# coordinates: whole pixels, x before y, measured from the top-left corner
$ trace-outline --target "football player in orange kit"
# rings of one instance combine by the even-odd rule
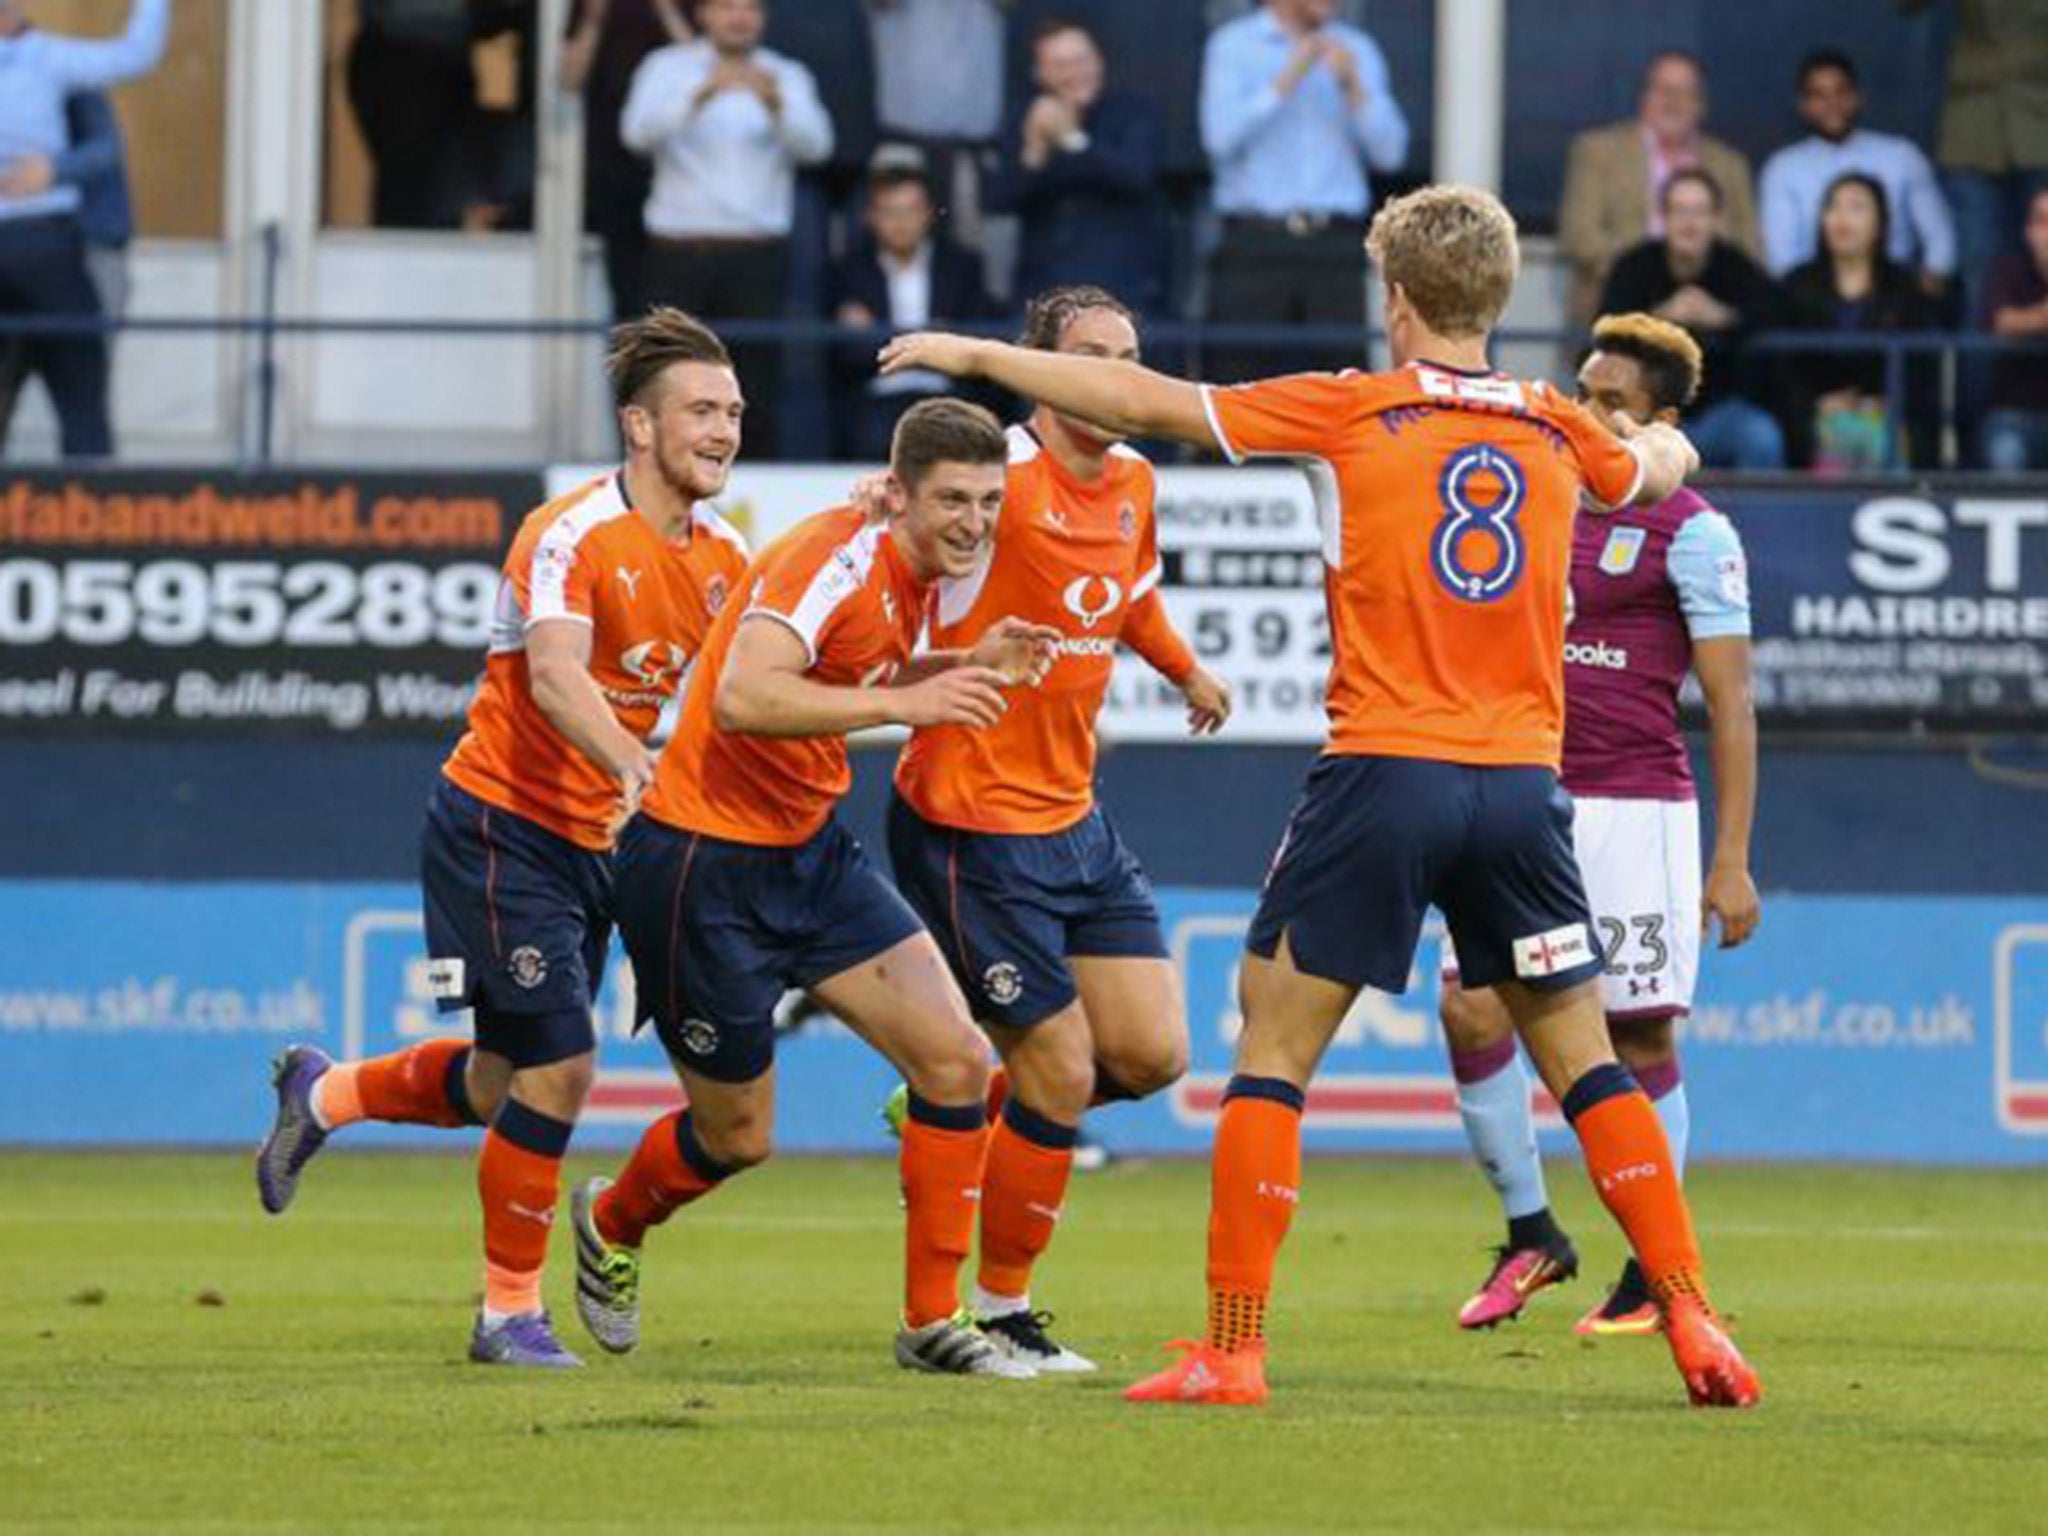
[[[1264,1318],[1276,1261],[1299,1197],[1301,1116],[1308,1082],[1360,989],[1403,990],[1426,907],[1443,910],[1469,984],[1497,987],[1537,1068],[1574,1128],[1599,1195],[1627,1234],[1666,1322],[1665,1337],[1695,1405],[1749,1406],[1760,1386],[1707,1303],[1697,1240],[1657,1113],[1612,1052],[1597,987],[1602,961],[1570,841],[1571,807],[1558,785],[1565,605],[1573,526],[1582,492],[1602,505],[1664,500],[1698,463],[1690,444],[1671,426],[1626,424],[1624,443],[1554,388],[1498,375],[1487,362],[1488,336],[1511,293],[1519,262],[1514,222],[1495,197],[1474,189],[1437,185],[1388,203],[1376,216],[1366,244],[1381,273],[1393,371],[1297,375],[1228,388],[1197,387],[1119,360],[1062,356],[940,334],[899,337],[883,349],[883,366],[978,376],[1121,433],[1175,437],[1228,455],[1289,457],[1303,465],[1321,514],[1333,653],[1328,692],[1331,738],[1294,811],[1251,924],[1240,984],[1244,1025],[1213,1151],[1208,1332],[1169,1368],[1127,1390],[1132,1401],[1246,1405],[1266,1400]]]
[[[905,1293],[895,1358],[906,1368],[962,1375],[1032,1376],[959,1318],[957,1271],[970,1245],[986,1144],[987,1050],[930,934],[832,813],[850,783],[845,735],[877,725],[993,727],[1005,712],[1006,689],[1038,681],[1052,664],[1057,632],[1011,618],[989,627],[970,649],[918,651],[938,579],[968,575],[980,562],[1003,500],[1007,445],[999,424],[983,409],[943,397],[913,406],[894,432],[888,515],[846,506],[807,519],[764,551],[747,575],[745,597],[715,625],[646,801],[621,840],[617,905],[643,1018],[651,1019],[687,1091],[688,1107],[653,1124],[615,1185],[594,1179],[574,1200],[580,1315],[604,1348],[621,1353],[638,1343],[639,1249],[649,1228],[769,1155],[774,1108],[774,1009],[787,988],[804,989],[896,1065],[911,1089],[900,1159],[906,1214]]]
[[[646,739],[746,567],[744,542],[705,502],[722,490],[740,442],[743,402],[727,350],[710,330],[677,309],[659,308],[614,330],[608,366],[628,455],[622,468],[544,505],[525,520],[505,561],[484,679],[430,803],[421,850],[430,983],[443,1011],[473,1007],[475,1043],[434,1039],[370,1061],[335,1063],[312,1045],[291,1046],[276,1061],[277,1120],[257,1155],[259,1194],[273,1214],[290,1204],[300,1171],[333,1131],[360,1120],[445,1126],[487,1125],[479,1167],[487,1271],[470,1357],[482,1363],[566,1367],[581,1363],[554,1338],[539,1292],[563,1155],[594,1076],[593,1003],[612,932],[613,839],[654,777]]]
[[[1060,630],[1059,659],[1039,687],[1016,695],[1002,721],[985,730],[940,725],[917,730],[899,760],[889,823],[890,854],[899,887],[932,932],[1003,1061],[1008,1083],[984,1174],[974,1309],[979,1328],[1004,1352],[1043,1373],[1093,1371],[1092,1362],[1048,1336],[1049,1316],[1030,1307],[1031,1268],[1051,1239],[1071,1172],[1080,1119],[1090,1104],[1139,1098],[1172,1084],[1187,1068],[1185,1017],[1148,881],[1095,799],[1096,726],[1119,643],[1129,645],[1185,694],[1192,731],[1213,733],[1229,715],[1230,695],[1175,632],[1160,597],[1152,466],[1137,452],[1077,419],[1041,406],[1024,426],[1012,426],[1004,506],[988,556],[972,574],[940,583],[932,642],[945,647],[969,647],[1001,616],[1018,615]],[[1051,290],[1029,306],[1024,346],[1134,361],[1139,343],[1132,313],[1104,289],[1078,286]]]

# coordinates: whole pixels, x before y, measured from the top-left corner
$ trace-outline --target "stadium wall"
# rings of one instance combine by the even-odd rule
[[[308,1037],[345,1051],[380,1050],[440,1027],[424,997],[412,861],[419,814],[475,656],[465,631],[469,583],[540,486],[533,476],[210,477],[216,501],[240,492],[278,507],[351,507],[297,527],[330,543],[264,546],[278,586],[358,598],[324,648],[224,644],[218,602],[195,630],[177,593],[221,588],[217,568],[249,550],[30,540],[17,520],[0,551],[0,1104],[0,1141],[221,1143],[253,1138],[264,1120],[263,1061],[280,1041]],[[1766,730],[1756,869],[1767,896],[1764,930],[1744,951],[1708,955],[1685,1052],[1701,1116],[1700,1155],[2001,1162],[2038,1160],[2048,1131],[2048,767],[2037,750],[2048,636],[2048,486],[1798,487],[1721,490],[1756,554]],[[1117,1111],[1107,1133],[1131,1152],[1201,1149],[1235,1032],[1233,958],[1265,864],[1312,750],[1314,649],[1297,644],[1315,595],[1288,557],[1308,530],[1290,478],[1195,470],[1169,476],[1162,508],[1171,604],[1243,690],[1267,689],[1233,745],[1173,741],[1172,712],[1122,681],[1101,794],[1155,876],[1189,1000],[1195,1071],[1172,1097]],[[1311,1109],[1312,1146],[1449,1150],[1460,1144],[1435,1019],[1434,931],[1402,997],[1367,996],[1345,1026]],[[872,1115],[888,1072],[827,1019],[787,1042],[780,1137],[790,1150],[876,1147]],[[600,1006],[607,1068],[588,1142],[621,1143],[671,1091],[657,1051],[629,1034],[632,1009],[617,965]],[[316,680],[413,678],[412,713],[319,719],[236,714],[227,680],[251,672]],[[735,504],[763,535],[808,505],[825,480],[781,478],[742,487]],[[885,744],[858,754],[848,821],[875,846],[892,753]],[[128,472],[81,489],[195,501],[195,478]],[[181,719],[169,707],[180,675],[213,670],[212,710]],[[368,604],[375,584],[424,594],[430,625]],[[24,561],[54,570],[59,607],[42,636],[44,576],[21,574]],[[368,570],[411,561],[424,568],[417,585]],[[81,713],[91,672],[112,674],[93,713]],[[59,714],[51,680],[70,671],[72,714]],[[1,485],[0,519],[34,493]],[[230,604],[246,643],[262,614]],[[152,680],[169,685],[157,710],[137,703]],[[1281,703],[1288,678],[1310,702]]]

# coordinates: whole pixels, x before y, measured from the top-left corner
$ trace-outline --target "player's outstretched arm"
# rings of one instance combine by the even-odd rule
[[[739,624],[713,697],[714,716],[720,729],[733,733],[778,737],[834,736],[894,723],[914,727],[939,724],[992,725],[1005,711],[1001,675],[987,668],[958,664],[906,684],[883,686],[826,684],[808,674],[814,660],[800,635],[770,612],[749,615]]]
[[[1121,360],[1027,349],[987,339],[928,332],[892,338],[879,355],[881,373],[888,375],[914,369],[931,369],[961,378],[982,377],[1011,391],[1124,436],[1169,438],[1220,451],[1197,385]]]
[[[1676,427],[1659,421],[1640,426],[1618,412],[1615,419],[1617,432],[1629,443],[1642,467],[1641,482],[1634,500],[1638,505],[1655,505],[1673,494],[1699,469],[1699,454],[1689,438]]]
[[[1751,644],[1746,636],[1725,636],[1695,641],[1692,660],[1705,697],[1709,718],[1709,752],[1715,795],[1715,844],[1703,891],[1702,924],[1718,918],[1721,928],[1720,947],[1732,948],[1746,941],[1758,926],[1761,904],[1749,867],[1751,839],[1757,796],[1757,735],[1751,685]]]
[[[630,817],[654,773],[654,759],[646,745],[621,725],[588,670],[593,638],[591,626],[572,620],[547,619],[531,625],[526,634],[529,689],[534,702],[551,724],[584,756],[621,782],[623,814]]]

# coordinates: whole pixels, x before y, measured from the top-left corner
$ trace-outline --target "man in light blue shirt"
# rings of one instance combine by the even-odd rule
[[[1760,188],[1762,225],[1769,266],[1780,277],[1818,253],[1820,213],[1827,190],[1840,175],[1851,171],[1868,175],[1883,185],[1891,211],[1887,254],[1900,265],[1918,269],[1930,291],[1937,291],[1957,270],[1957,244],[1951,213],[1926,155],[1908,139],[1858,127],[1862,101],[1854,64],[1838,50],[1821,50],[1807,55],[1798,72],[1798,103],[1801,116],[1814,133],[1771,156],[1762,169]]]
[[[1211,276],[1210,318],[1225,322],[1364,326],[1365,289],[1357,253],[1373,203],[1370,171],[1392,172],[1405,163],[1409,126],[1394,96],[1384,55],[1366,32],[1335,19],[1337,0],[1267,0],[1258,10],[1216,29],[1206,46],[1200,103],[1202,138],[1214,171],[1214,203],[1224,225]],[[1249,351],[1217,359],[1211,375],[1226,378],[1255,377],[1304,365],[1299,350],[1289,359]],[[1355,359],[1362,341],[1330,350]]]
[[[55,165],[71,143],[65,100],[73,91],[105,88],[150,70],[162,55],[169,24],[169,0],[134,0],[124,34],[99,41],[51,35],[32,27],[20,0],[0,0],[0,314],[101,315],[102,306],[88,269],[85,241],[79,218],[80,187],[55,177]],[[43,378],[59,417],[64,456],[104,456],[113,452],[107,402],[107,348],[103,336],[33,337],[27,349],[28,367]]]

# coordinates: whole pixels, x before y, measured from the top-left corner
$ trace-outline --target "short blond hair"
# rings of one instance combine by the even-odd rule
[[[1498,199],[1478,188],[1444,185],[1423,188],[1384,204],[1373,221],[1365,244],[1388,286],[1401,288],[1425,325],[1439,336],[1454,338],[1483,335],[1491,329],[1507,305],[1520,265],[1515,221]]]
[[[1592,332],[1593,350],[1634,360],[1638,364],[1646,390],[1656,410],[1681,410],[1693,400],[1700,386],[1704,367],[1703,353],[1697,341],[1684,328],[1647,312],[1629,312],[1604,316],[1595,321]]]

